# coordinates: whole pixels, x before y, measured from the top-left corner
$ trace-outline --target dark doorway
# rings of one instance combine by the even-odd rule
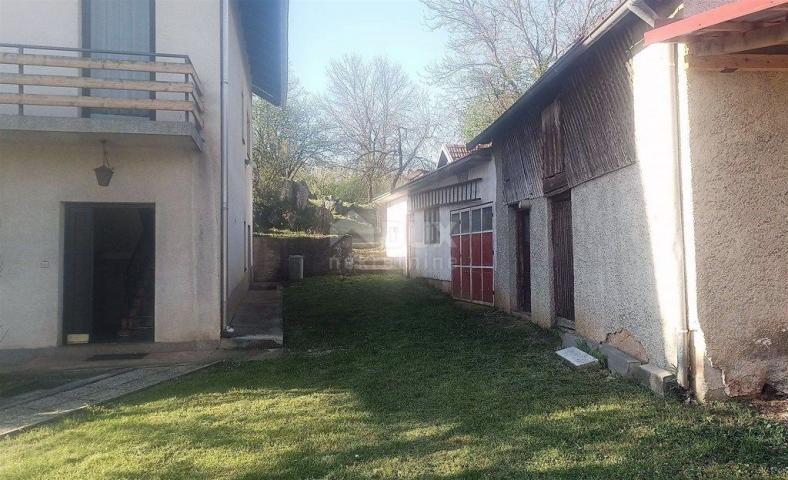
[[[155,215],[153,206],[128,204],[67,204],[65,210],[64,265],[64,334],[66,343],[129,342],[154,341],[155,272]]]
[[[517,254],[518,264],[518,309],[522,312],[531,312],[531,267],[530,226],[530,210],[519,210],[517,213],[517,240],[518,250]]]
[[[552,230],[554,297],[556,316],[574,322],[574,285],[573,262],[572,227],[571,192],[566,192],[552,199]]]

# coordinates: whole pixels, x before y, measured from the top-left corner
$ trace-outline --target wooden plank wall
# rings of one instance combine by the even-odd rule
[[[630,26],[621,26],[594,46],[564,78],[555,98],[545,98],[543,104],[526,113],[502,135],[494,139],[495,156],[502,162],[503,201],[510,203],[543,195],[542,136],[541,111],[556,98],[559,102],[563,160],[569,188],[589,180],[634,163],[636,159],[635,150],[631,52],[637,38]]]

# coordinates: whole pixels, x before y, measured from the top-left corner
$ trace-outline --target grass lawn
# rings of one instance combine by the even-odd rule
[[[113,478],[297,479],[394,478],[540,478],[788,478],[788,431],[784,425],[768,423],[743,407],[733,404],[697,407],[655,397],[641,387],[594,372],[575,372],[559,362],[553,352],[557,339],[529,325],[513,324],[509,316],[458,307],[437,291],[394,277],[368,275],[345,278],[313,278],[285,290],[286,341],[292,352],[282,359],[255,363],[226,364],[0,442],[0,478]]]

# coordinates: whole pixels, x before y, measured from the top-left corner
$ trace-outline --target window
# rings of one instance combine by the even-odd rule
[[[133,52],[155,52],[155,25],[154,2],[150,0],[85,0],[82,4],[82,48],[93,50]],[[96,70],[86,70],[87,77],[111,80],[126,80],[149,81],[156,80],[155,73],[114,70]],[[137,99],[156,99],[153,92],[130,90],[86,89],[86,94],[95,97],[103,97]],[[128,109],[112,109],[91,107],[83,109],[83,116],[93,117],[105,115],[116,115],[155,118],[155,111]],[[151,57],[129,54],[101,53],[95,51],[85,55],[93,59],[116,61],[149,61]]]
[[[440,210],[438,207],[432,208],[424,210],[424,244],[433,244],[440,243]]]

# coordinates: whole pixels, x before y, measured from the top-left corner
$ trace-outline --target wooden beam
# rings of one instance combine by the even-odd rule
[[[100,97],[50,95],[27,94],[0,94],[0,104],[68,107],[91,108],[124,109],[158,111],[156,110],[190,112],[194,117],[196,123],[201,130],[204,126],[201,116],[193,102],[185,100],[135,99]]]
[[[708,56],[688,55],[686,58],[688,68],[692,70],[699,71],[729,72],[738,71],[788,71],[788,55],[731,54],[733,55],[714,55]]]
[[[191,101],[148,99],[136,99],[101,97],[50,95],[28,94],[0,94],[0,104],[76,107],[89,108],[126,109],[176,111],[194,111],[194,106]]]
[[[18,74],[0,74],[0,84],[83,88],[163,92],[186,93],[193,93],[194,87],[193,83],[179,82],[149,81],[144,81],[117,79],[106,79],[87,77],[61,76]]]
[[[7,53],[0,53],[0,64],[9,64],[31,66],[43,66],[88,69],[118,70],[157,73],[187,74],[197,77],[192,64],[186,63],[155,62],[155,61],[144,62],[74,57]]]
[[[788,5],[788,0],[737,0],[725,5],[705,11],[646,32],[644,36],[646,46],[656,43],[674,40],[675,38],[685,36],[713,26],[741,18],[756,13],[771,9]]]
[[[694,55],[718,55],[736,53],[779,45],[788,43],[788,21],[777,25],[761,28],[738,34],[734,33],[711,39],[701,39],[691,44],[690,49]]]
[[[757,27],[752,22],[736,21],[728,21],[704,29],[703,32],[744,32],[749,31]]]

